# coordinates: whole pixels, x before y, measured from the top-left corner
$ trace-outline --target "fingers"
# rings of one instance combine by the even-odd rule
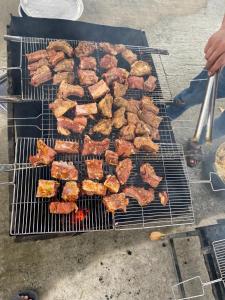
[[[210,52],[212,53],[208,56],[207,60],[206,69],[209,69],[217,60],[221,55],[221,54],[225,52],[224,49],[224,48],[225,47],[221,46],[217,48],[216,48],[214,52]],[[210,47],[209,51],[211,49]]]
[[[208,70],[208,72],[210,76],[212,75],[225,65],[225,53],[223,53],[214,63]]]
[[[208,40],[208,41],[204,49],[204,53],[206,54],[211,46],[212,44],[212,39],[211,36]]]

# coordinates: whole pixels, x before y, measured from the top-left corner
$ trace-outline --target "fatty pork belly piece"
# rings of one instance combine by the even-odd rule
[[[51,163],[54,159],[56,154],[58,154],[52,148],[46,145],[42,139],[38,139],[37,142],[37,154],[33,156],[32,155],[29,157],[29,161],[33,166],[42,165],[47,165]]]
[[[135,137],[135,132],[136,126],[134,124],[130,124],[125,126],[120,129],[120,138],[128,141],[132,141]]]
[[[114,55],[107,54],[103,56],[100,60],[100,67],[104,69],[109,69],[115,67],[117,67],[118,60],[117,59]]]
[[[78,69],[77,73],[78,75],[79,81],[81,85],[87,86],[95,84],[98,82],[98,77],[96,75],[95,71],[91,70],[84,70]]]
[[[53,113],[56,118],[58,118],[65,114],[68,111],[76,106],[76,102],[68,99],[56,99],[55,101],[49,104],[49,109],[52,110]]]
[[[149,163],[145,163],[141,165],[140,170],[140,174],[142,178],[142,180],[150,185],[151,187],[156,188],[157,188],[161,181],[162,181],[162,177],[156,175],[154,168]]]
[[[153,92],[154,91],[156,87],[156,83],[157,79],[155,76],[149,76],[147,80],[144,83],[144,91],[151,92]]]
[[[126,50],[122,52],[122,56],[131,66],[136,60],[137,62],[137,56],[132,50],[128,49],[126,49]]]
[[[82,153],[82,155],[91,155],[89,154],[99,155],[103,154],[109,148],[110,140],[107,138],[104,139],[100,141],[96,141],[91,139],[88,135],[85,135],[84,140],[83,148]]]
[[[147,96],[143,96],[140,102],[141,103],[140,106],[142,110],[151,111],[155,114],[157,115],[159,113],[159,109],[155,103],[154,102],[152,98]]]
[[[112,130],[112,120],[110,119],[103,119],[101,120],[93,126],[92,131],[94,133],[99,133],[106,136],[110,135]]]
[[[71,202],[75,202],[78,199],[80,190],[78,186],[77,182],[73,181],[69,181],[64,185],[62,195],[62,199],[65,201]]]
[[[168,193],[164,191],[160,192],[159,192],[158,196],[159,194],[160,203],[164,206],[166,206],[169,200]]]
[[[116,139],[115,142],[115,146],[116,152],[118,155],[119,156],[128,157],[133,154],[135,154],[135,149],[133,143],[129,142],[130,141],[126,141],[122,139]]]
[[[112,55],[116,55],[124,51],[127,48],[122,44],[111,44],[107,42],[103,42],[99,43],[99,48],[103,50],[105,52]]]
[[[87,116],[94,115],[98,113],[98,111],[96,103],[90,103],[86,104],[76,105],[76,116]]]
[[[78,57],[89,56],[95,51],[96,47],[96,45],[94,43],[82,41],[80,42],[79,42],[77,47],[74,50],[75,55]]]
[[[100,112],[101,112],[104,117],[108,118],[112,118],[112,113],[113,97],[109,94],[107,94],[98,104],[98,108]]]
[[[58,161],[53,161],[51,169],[51,177],[62,180],[77,180],[78,178],[78,171],[72,162],[68,162]]]
[[[103,177],[104,176],[103,171],[103,160],[93,159],[91,160],[85,160],[85,162],[87,169],[88,178],[90,179],[94,179],[101,180]]]
[[[145,110],[147,109],[142,109],[142,110],[138,112],[138,117],[147,124],[157,129],[158,129],[159,126],[163,118],[158,116],[151,111]]]
[[[144,86],[144,81],[143,77],[131,76],[129,76],[128,79],[128,84],[129,88],[134,89],[138,89],[143,90]]]
[[[129,112],[127,112],[127,120],[128,124],[132,124],[137,125],[140,121],[140,120],[137,115],[137,114]]]
[[[38,185],[37,190],[36,197],[41,198],[51,198],[55,196],[56,196],[58,188],[60,184],[57,181],[53,180],[47,180],[39,179],[38,181]]]
[[[33,73],[32,74],[31,81],[31,85],[35,87],[37,87],[42,84],[52,79],[52,73],[49,67],[45,65],[43,65],[43,66],[39,68]]]
[[[34,74],[37,69],[45,65],[49,67],[49,63],[47,59],[45,58],[39,60],[38,61],[28,65],[28,70],[30,71],[30,75]]]
[[[80,61],[79,68],[82,70],[92,70],[96,71],[97,64],[96,59],[95,57],[88,57],[82,56],[84,57],[80,57]]]
[[[142,77],[140,76],[150,75],[151,73],[152,68],[151,67],[148,63],[144,61],[138,60],[139,61],[135,61],[131,66],[130,75],[133,76],[137,76]]]
[[[114,214],[116,210],[121,210],[124,212],[126,212],[126,209],[129,203],[129,199],[127,199],[124,193],[120,193],[118,194],[114,194],[107,196],[103,197],[103,203],[106,208],[107,211],[113,214]]]
[[[64,82],[71,84],[74,82],[74,73],[72,72],[60,72],[53,75],[53,85],[59,85],[62,81],[66,81]]]
[[[60,140],[56,140],[55,144],[54,149],[57,153],[64,153],[71,154],[75,154],[79,153],[79,144],[78,142],[68,141]]]
[[[71,134],[71,131],[75,133],[82,133],[86,127],[87,125],[87,118],[85,117],[76,117],[72,120],[68,118],[64,117],[60,117],[58,118],[57,119],[57,132],[61,134],[67,136]]]
[[[77,85],[73,85],[69,84],[64,80],[60,84],[58,92],[58,97],[61,98],[67,98],[67,97],[72,95],[80,97],[83,97],[84,95],[84,90],[81,86]]]
[[[140,101],[133,99],[128,100],[121,97],[118,97],[114,99],[114,103],[116,107],[124,107],[127,112],[131,112],[137,114],[138,114],[138,113],[140,109]]]
[[[147,189],[139,187],[131,186],[127,187],[123,190],[123,191],[127,197],[129,197],[133,198],[137,200],[140,206],[145,206],[152,202],[154,199],[154,190],[151,188]]]
[[[105,162],[110,165],[117,165],[118,163],[118,154],[115,152],[110,150],[106,150],[105,155]]]
[[[107,190],[105,186],[101,183],[96,182],[91,180],[83,180],[82,183],[82,190],[86,195],[90,195],[90,196],[94,195],[105,196],[106,194],[106,190]]]
[[[47,50],[51,50],[60,51],[64,52],[68,57],[72,57],[73,55],[73,50],[72,46],[66,41],[64,40],[57,40],[49,42],[49,44],[47,48]]]
[[[65,72],[63,71],[69,72],[73,72],[74,66],[74,60],[72,59],[64,59],[62,60],[55,65],[54,70],[56,72]]]
[[[116,176],[114,175],[108,175],[106,178],[106,179],[104,183],[105,187],[112,193],[118,193],[120,186],[120,184]]]
[[[123,84],[120,83],[116,81],[114,82],[113,83],[113,87],[114,97],[121,97],[125,95],[127,91],[128,87],[128,84],[127,83]]]
[[[126,70],[127,69],[114,67],[110,69],[105,73],[102,76],[108,85],[112,84],[115,80],[116,81],[123,84],[124,82],[125,84],[129,75],[129,72]]]
[[[127,124],[127,121],[125,115],[125,108],[123,107],[121,107],[115,111],[113,115],[113,126],[118,129]]]
[[[65,59],[65,55],[63,51],[58,51],[58,52],[54,50],[48,50],[48,56],[49,64],[50,62],[51,66],[55,66],[57,64],[62,60]]]
[[[134,145],[138,150],[142,150],[150,152],[155,153],[159,151],[159,145],[153,142],[151,138],[143,136],[144,137],[136,137],[134,140]]]
[[[49,212],[52,214],[69,214],[74,211],[77,212],[78,210],[78,208],[75,202],[50,202],[49,207]]]
[[[132,168],[133,168],[131,159],[127,158],[121,161],[120,161],[116,168],[116,174],[119,181],[121,185],[122,185],[126,184],[131,172]]]
[[[107,85],[104,80],[101,80],[95,84],[88,87],[89,92],[93,99],[95,100],[103,96],[109,92],[110,92],[110,90],[108,86]]]
[[[46,59],[48,58],[48,54],[46,50],[39,50],[31,53],[27,53],[26,56],[28,63],[29,64],[36,62],[42,59]]]

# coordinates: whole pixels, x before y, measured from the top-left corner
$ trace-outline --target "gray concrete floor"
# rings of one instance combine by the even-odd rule
[[[9,221],[7,191],[5,187],[0,186],[1,199],[0,208],[0,300],[11,299],[11,295],[18,289],[30,287],[38,290],[41,300],[64,300],[68,299],[97,300],[117,299],[165,300],[172,299],[171,285],[176,283],[173,265],[167,242],[150,242],[148,238],[149,230],[138,231],[89,233],[74,237],[69,236],[50,240],[18,242],[8,236],[9,228]],[[169,78],[170,86],[173,94],[188,85],[189,80],[199,71],[204,64],[203,55],[203,48],[209,36],[218,28],[224,12],[225,0],[157,0],[153,1],[143,0],[136,1],[126,0],[86,0],[82,21],[119,26],[125,26],[144,29],[152,46],[166,48],[170,51],[170,55],[164,62]],[[197,226],[199,225],[215,223],[217,218],[224,217],[224,206],[223,199],[210,192],[206,185],[197,186],[193,184],[192,189]],[[193,239],[189,242],[185,238],[176,243],[184,279],[199,275],[204,280],[208,280],[198,241]],[[9,13],[16,13],[19,0],[5,0],[0,13],[0,34],[4,34],[6,25],[9,19]],[[0,132],[1,138],[0,157],[2,163],[7,161],[6,129],[2,127],[5,121],[5,115],[0,114]],[[176,128],[177,141],[183,143],[192,133],[193,129],[187,130]],[[197,119],[199,106],[187,111],[180,119]],[[0,41],[0,65],[6,65],[5,43]],[[200,299],[213,300],[209,286],[206,290],[206,296]],[[216,146],[223,139],[219,139],[214,142]],[[195,178],[198,174],[189,174]],[[185,226],[178,230],[187,230]],[[176,231],[168,229],[164,232]],[[2,175],[0,181],[5,179]]]

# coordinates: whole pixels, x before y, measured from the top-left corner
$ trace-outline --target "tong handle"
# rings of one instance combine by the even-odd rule
[[[4,40],[6,41],[17,42],[21,42],[22,41],[22,37],[18,36],[6,35],[4,35]]]

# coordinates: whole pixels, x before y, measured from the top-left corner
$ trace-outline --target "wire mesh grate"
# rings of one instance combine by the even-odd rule
[[[221,240],[215,241],[213,243],[213,247],[214,251],[218,266],[223,283],[225,286],[225,239]]]

